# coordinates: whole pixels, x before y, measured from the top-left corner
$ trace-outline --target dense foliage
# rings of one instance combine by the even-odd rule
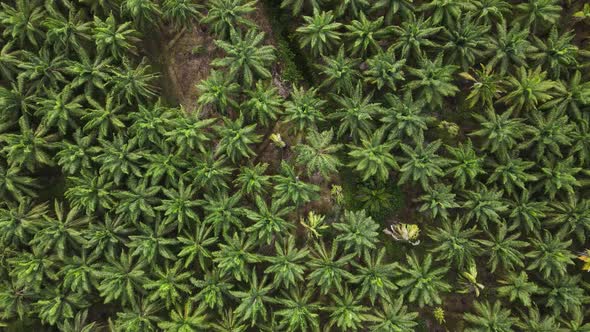
[[[590,249],[590,82],[588,36],[590,6],[574,0],[376,0],[258,0],[207,0],[6,0],[0,6],[0,325],[15,331],[329,331],[590,331]],[[172,50],[176,40],[197,33],[206,34],[212,41],[207,77],[196,83],[195,108],[162,93],[170,75],[156,59]]]

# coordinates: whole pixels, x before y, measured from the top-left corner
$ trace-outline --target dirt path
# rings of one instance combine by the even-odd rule
[[[198,23],[193,26],[191,30],[186,30],[179,34],[175,31],[166,29],[166,31],[161,32],[159,38],[147,39],[145,45],[149,50],[148,54],[158,54],[152,58],[152,62],[159,66],[159,70],[162,74],[162,92],[168,99],[172,99],[184,107],[186,111],[191,112],[195,110],[197,106],[198,91],[196,85],[208,76],[211,69],[210,63],[214,59],[223,56],[223,52],[216,47],[214,43],[215,37],[209,33],[206,25]],[[276,42],[273,37],[272,27],[266,15],[263,5],[258,2],[256,11],[251,14],[249,18],[254,21],[261,31],[265,32],[265,42],[276,47]],[[288,94],[288,89],[281,83],[281,68],[276,61],[271,68],[273,75],[272,83],[284,94]]]

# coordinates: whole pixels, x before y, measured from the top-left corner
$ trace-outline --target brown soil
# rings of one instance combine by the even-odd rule
[[[205,25],[199,24],[179,35],[175,33],[166,33],[160,42],[161,46],[162,70],[166,80],[171,86],[171,91],[173,95],[186,111],[191,112],[196,109],[196,101],[198,97],[197,84],[208,76],[210,69],[210,63],[214,58],[222,56],[222,53],[215,47],[214,40],[208,33]]]
[[[191,112],[197,108],[196,101],[198,97],[198,90],[196,86],[199,82],[207,77],[211,69],[210,63],[214,59],[223,56],[223,52],[216,47],[214,43],[215,38],[209,33],[206,24],[197,24],[190,30],[186,30],[180,33],[170,30],[164,32],[152,48],[157,48],[158,60],[163,77],[163,92],[171,98],[175,99],[186,111]],[[272,33],[272,28],[262,5],[258,3],[256,11],[251,14],[250,18],[265,34],[267,44],[276,45]],[[281,91],[285,91],[282,82],[275,77],[281,77],[279,68],[275,63],[272,68],[273,76],[273,82]]]

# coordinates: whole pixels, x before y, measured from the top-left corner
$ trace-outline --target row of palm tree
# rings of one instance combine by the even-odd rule
[[[431,323],[431,311],[453,296],[479,297],[459,320],[472,331],[501,331],[549,329],[585,330],[588,295],[575,259],[590,230],[590,201],[586,199],[590,90],[581,47],[572,34],[547,26],[557,22],[562,8],[555,1],[533,0],[513,5],[503,1],[428,2],[388,1],[283,1],[293,18],[288,27],[310,68],[317,68],[322,82],[294,82],[287,96],[280,92],[272,73],[282,68],[270,34],[261,32],[252,16],[260,4],[239,0],[208,1],[203,7],[190,1],[106,0],[57,3],[20,0],[2,3],[0,26],[5,43],[0,54],[0,249],[0,321],[43,324],[58,330],[171,331],[286,331],[331,330],[412,331]],[[212,59],[210,75],[198,84],[197,109],[189,111],[158,98],[158,75],[145,56],[141,38],[155,29],[193,30],[198,21],[208,26],[222,57]],[[390,185],[412,190],[406,203],[418,211],[402,222],[421,224],[423,241],[400,244],[380,232],[388,226],[380,212],[393,205]],[[450,113],[453,104],[467,115],[459,121]],[[277,148],[267,143],[279,133],[285,139]],[[345,187],[346,176],[352,177],[353,189]]]

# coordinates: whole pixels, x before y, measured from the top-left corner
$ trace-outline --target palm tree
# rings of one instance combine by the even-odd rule
[[[87,324],[88,311],[87,309],[77,312],[72,321],[67,320],[62,323],[57,323],[58,328],[62,331],[67,332],[79,332],[77,331],[84,332],[91,331],[98,327],[96,322],[91,322]]]
[[[112,77],[111,63],[114,58],[103,55],[97,55],[93,57],[86,52],[83,48],[77,48],[78,58],[80,58],[76,61],[71,60],[67,62],[67,67],[65,68],[65,72],[73,77],[70,86],[73,88],[83,86],[85,94],[88,97],[93,95],[95,91],[106,91],[105,85]]]
[[[137,141],[134,139],[129,139],[120,135],[116,135],[112,141],[99,138],[98,140],[101,145],[100,153],[92,159],[100,165],[99,173],[104,176],[109,180],[113,180],[115,184],[119,184],[123,178],[132,179],[140,178],[142,174],[140,165],[143,159],[143,152],[137,148]]]
[[[189,0],[165,0],[162,4],[162,14],[164,19],[172,24],[177,30],[181,30],[181,28],[188,27],[199,19],[200,15],[199,10],[202,6],[193,2]]]
[[[204,306],[200,306],[193,310],[193,305],[192,301],[186,301],[183,307],[177,305],[174,310],[170,312],[170,319],[166,321],[162,321],[158,323],[158,327],[166,331],[173,332],[196,331],[206,330],[210,325],[206,322],[207,318]]]
[[[377,254],[373,255],[366,251],[362,263],[353,262],[352,264],[356,270],[350,281],[352,284],[360,284],[360,288],[359,297],[363,297],[368,294],[372,305],[374,305],[378,295],[386,303],[391,303],[390,292],[398,288],[392,280],[397,273],[398,263],[382,263],[385,256],[385,249],[381,248]]]
[[[581,275],[577,275],[571,276],[567,274],[559,277],[554,276],[548,280],[547,298],[546,306],[552,309],[553,315],[559,317],[563,312],[572,313],[582,310],[582,306],[587,300],[584,289],[579,286],[581,282]]]
[[[134,23],[142,29],[146,29],[150,26],[157,25],[162,13],[159,6],[159,3],[148,0],[123,0],[121,4],[121,9],[122,13],[127,14],[132,18]]]
[[[562,8],[559,2],[555,0],[532,0],[528,2],[516,5],[516,9],[522,13],[517,17],[517,21],[521,21],[525,25],[533,27],[533,32],[537,32],[539,26],[543,27],[546,24],[553,25],[560,19],[560,15]]]
[[[538,180],[536,176],[526,172],[536,164],[531,161],[526,161],[519,158],[510,158],[501,163],[497,163],[493,161],[490,162],[491,168],[495,170],[489,176],[487,183],[489,184],[494,183],[498,184],[503,188],[505,188],[507,193],[516,195],[517,189],[526,190],[527,182],[532,182]]]
[[[328,131],[319,132],[315,130],[310,130],[307,135],[305,143],[299,144],[295,147],[297,154],[296,163],[305,168],[308,176],[312,176],[312,174],[320,174],[324,179],[328,179],[332,174],[336,174],[338,170],[338,167],[342,165],[336,154],[341,148],[342,144],[332,144],[334,134],[332,128]]]
[[[392,45],[395,50],[400,49],[400,58],[405,59],[412,58],[420,58],[423,53],[423,48],[439,46],[431,40],[434,36],[436,34],[442,30],[442,27],[434,27],[431,18],[426,19],[422,16],[417,19],[413,13],[408,20],[401,22],[401,26],[394,26],[392,29],[393,33],[398,36],[397,42]]]
[[[229,189],[229,181],[228,177],[233,173],[234,169],[226,165],[226,159],[223,157],[219,158],[215,158],[209,153],[204,153],[199,155],[195,161],[195,168],[190,169],[183,175],[185,178],[192,179],[194,184],[206,193],[210,194],[228,189]]]
[[[590,323],[584,323],[585,318],[582,310],[573,310],[570,317],[566,318],[560,317],[560,321],[566,326],[558,331],[563,332],[568,331],[575,332],[585,332],[590,330]],[[567,319],[571,317],[568,321]]]
[[[574,138],[573,133],[575,129],[575,124],[569,121],[568,116],[557,110],[553,110],[544,115],[538,111],[534,111],[531,115],[531,121],[533,124],[531,131],[532,136],[525,144],[527,147],[532,149],[537,161],[554,155],[561,159],[565,158],[561,152],[562,147],[571,146]]]
[[[443,279],[449,267],[432,268],[432,257],[429,253],[421,263],[414,254],[406,256],[408,266],[401,265],[400,269],[402,273],[402,278],[395,283],[400,287],[401,294],[407,295],[410,302],[418,302],[420,309],[426,305],[441,304],[440,292],[447,292],[451,290],[451,286],[446,282]]]
[[[195,263],[197,260],[201,269],[205,270],[206,266],[205,259],[209,259],[213,257],[208,247],[218,242],[218,237],[210,235],[212,229],[202,224],[194,227],[194,232],[186,231],[177,238],[181,250],[178,252],[177,256],[184,259],[184,268],[187,268]]]
[[[351,17],[358,18],[360,14],[362,14],[370,4],[370,0],[345,0],[340,2],[336,8],[336,12],[337,16],[342,16],[348,13]]]
[[[106,96],[104,103],[100,103],[91,97],[87,97],[87,101],[91,108],[87,109],[85,114],[82,115],[81,119],[86,122],[83,128],[83,132],[98,132],[98,137],[106,137],[113,132],[117,132],[126,127],[124,122],[125,116],[121,114],[123,110],[123,105],[117,102],[117,101],[113,95],[110,94]]]
[[[431,0],[430,2],[422,4],[418,9],[418,11],[429,13],[433,20],[433,24],[442,24],[447,27],[452,27],[459,19],[462,12],[469,12],[475,8],[468,2],[459,2],[443,0]]]
[[[426,193],[418,198],[418,202],[423,202],[419,209],[419,212],[426,212],[434,219],[440,216],[443,220],[447,220],[449,217],[449,209],[458,208],[459,204],[455,200],[456,194],[452,193],[452,187],[449,185],[445,185],[438,183],[426,191]]]
[[[8,163],[10,167],[24,167],[30,171],[33,171],[42,165],[53,166],[53,161],[48,151],[57,134],[47,134],[48,130],[42,124],[33,129],[27,117],[23,116],[18,121],[20,129],[18,133],[6,133],[0,135],[0,141],[6,144],[0,151],[5,154]]]
[[[317,312],[321,306],[316,302],[312,302],[313,289],[308,289],[304,292],[301,291],[301,287],[292,288],[288,293],[284,291],[282,295],[277,301],[282,307],[274,313],[282,318],[279,321],[279,329],[290,332],[295,331],[319,331],[319,315]]]
[[[0,210],[0,245],[7,249],[12,245],[24,244],[28,242],[38,229],[38,225],[43,223],[48,210],[48,203],[43,203],[35,205],[32,200],[27,198],[18,203],[14,203],[9,201]]]
[[[134,53],[136,48],[134,44],[139,42],[139,33],[131,27],[132,22],[126,22],[118,25],[112,12],[104,21],[95,15],[94,19],[93,38],[96,44],[98,52],[102,55],[106,55],[107,52],[113,57],[120,60],[127,52]]]
[[[234,98],[239,91],[239,85],[235,82],[233,78],[220,71],[212,70],[207,78],[198,83],[196,86],[199,91],[199,95],[197,102],[201,108],[206,105],[213,105],[217,111],[223,114],[227,113],[228,107],[237,108],[238,105]]]
[[[288,7],[292,7],[292,12],[291,12],[294,17],[301,13],[302,10],[310,8],[314,10],[319,10],[324,0],[282,0],[280,7],[283,8]]]
[[[245,194],[252,196],[257,196],[266,193],[271,184],[269,175],[264,175],[269,165],[265,163],[259,163],[253,166],[248,166],[241,168],[240,172],[236,178],[235,178],[234,182],[238,187],[240,193]]]
[[[142,147],[153,144],[162,147],[162,151],[167,149],[163,141],[167,131],[171,130],[170,126],[178,114],[178,109],[164,106],[161,99],[159,99],[151,106],[139,105],[137,111],[129,113],[128,118],[131,123],[128,130],[129,134],[136,139],[139,146]],[[174,154],[170,151],[165,151],[171,154]]]
[[[10,277],[13,281],[14,287],[21,288],[25,287],[30,289],[37,293],[39,292],[44,280],[56,280],[57,276],[55,269],[56,260],[55,257],[47,256],[42,251],[33,250],[33,253],[26,251],[17,256],[9,258],[6,260]]]
[[[516,76],[509,76],[506,83],[511,92],[507,94],[499,100],[504,103],[512,109],[516,111],[516,115],[522,110],[530,111],[536,109],[538,105],[549,101],[553,98],[552,91],[557,87],[557,83],[550,80],[546,80],[547,72],[542,72],[540,66],[533,70],[528,70],[520,66],[516,72]]]
[[[117,192],[114,196],[118,199],[118,205],[116,211],[117,214],[122,215],[133,221],[140,219],[140,217],[149,218],[154,218],[156,215],[154,207],[159,201],[157,196],[160,191],[161,187],[157,186],[150,186],[146,180],[140,180],[140,181],[130,178],[127,182],[127,187],[130,189]]]
[[[246,16],[256,10],[256,1],[245,2],[247,0],[213,0],[208,2],[207,15],[202,20],[202,22],[211,26],[213,31],[219,38],[224,39],[228,37],[230,32],[239,28],[240,25],[247,27],[252,27],[256,25],[249,19]]]
[[[356,331],[363,326],[363,323],[367,320],[368,316],[365,312],[369,309],[362,304],[358,295],[346,288],[342,294],[330,294],[331,300],[333,301],[333,305],[329,306],[324,309],[330,313],[330,318],[328,322],[328,327],[330,328],[335,327],[341,330],[352,331]]]
[[[325,56],[322,57],[324,64],[317,66],[327,78],[319,85],[322,87],[328,87],[328,90],[337,93],[353,91],[355,82],[360,78],[359,67],[359,59],[347,57],[344,51],[344,47],[340,47],[336,56],[335,57]]]
[[[13,166],[6,167],[2,162],[0,165],[0,198],[7,200],[13,199],[21,203],[26,197],[36,197],[37,193],[36,190],[39,186],[35,179],[24,174],[24,173],[19,167]]]
[[[407,306],[404,306],[403,297],[398,297],[398,299],[393,302],[383,302],[382,306],[382,310],[376,311],[374,315],[370,314],[367,318],[367,320],[373,323],[369,326],[369,331],[376,332],[378,331],[383,332],[412,332],[418,324],[415,319],[419,316],[417,312],[407,312]]]
[[[488,230],[489,222],[502,223],[502,215],[508,211],[509,206],[503,198],[503,191],[495,189],[496,188],[489,189],[485,186],[479,184],[476,191],[466,190],[466,200],[462,207],[467,210],[466,218],[469,220],[474,218],[485,230]]]
[[[172,186],[177,186],[183,172],[187,170],[189,164],[187,160],[183,159],[180,151],[173,151],[168,147],[162,147],[162,153],[148,154],[145,155],[145,169],[144,178],[151,181],[151,184],[156,185],[162,184],[167,187]]]
[[[401,17],[405,18],[411,15],[414,9],[413,4],[412,6],[413,0],[377,0],[372,4],[371,11],[385,11],[385,22],[390,25],[399,11]]]
[[[246,217],[254,222],[253,224],[245,229],[248,233],[254,233],[253,239],[270,244],[273,239],[278,236],[282,236],[286,232],[293,227],[293,224],[286,221],[283,217],[293,210],[293,206],[287,207],[282,203],[277,200],[273,200],[269,206],[260,196],[256,196],[256,211],[248,210],[245,213]]]
[[[302,87],[298,87],[294,86],[289,101],[285,102],[284,119],[285,122],[289,122],[292,126],[294,132],[303,132],[311,128],[313,128],[324,119],[324,117],[321,111],[325,101],[316,96],[317,92],[317,89],[313,88],[306,90]]]
[[[204,129],[210,127],[216,120],[215,118],[201,119],[199,114],[184,114],[178,118],[174,118],[169,131],[165,132],[166,141],[174,143],[179,149],[179,153],[188,152],[192,150],[198,150],[202,152],[208,151],[205,147],[205,143],[210,140],[210,134]]]
[[[467,139],[466,143],[461,142],[455,147],[446,145],[446,148],[451,157],[448,162],[452,166],[447,170],[446,174],[453,174],[454,186],[460,188],[464,188],[467,183],[472,184],[476,183],[476,178],[481,174],[485,174],[485,171],[483,167],[485,158],[484,156],[478,156],[477,152],[474,150],[471,139]]]
[[[68,17],[66,17],[56,10],[52,10],[50,16],[43,21],[43,25],[47,30],[46,37],[46,41],[52,44],[55,51],[58,52],[65,52],[67,54],[73,50],[78,51],[79,49],[83,49],[82,42],[90,39],[89,33],[91,29],[92,22],[86,21],[81,12],[76,12],[70,9]]]
[[[491,66],[487,65],[488,66],[481,65],[481,69],[474,70],[474,76],[466,72],[460,73],[459,75],[468,80],[473,82],[470,92],[466,99],[469,103],[469,108],[473,108],[477,105],[483,106],[485,108],[492,108],[494,103],[504,91],[504,81],[500,75],[493,73]]]
[[[31,115],[38,109],[37,100],[38,97],[35,89],[23,76],[18,76],[15,82],[10,82],[10,89],[4,87],[0,87],[0,106],[4,107],[0,113],[0,118],[7,122],[0,127],[3,130],[10,127],[20,116],[26,114]]]
[[[260,45],[264,39],[264,32],[259,32],[254,29],[246,31],[244,36],[237,32],[233,31],[230,34],[230,42],[216,39],[215,44],[225,52],[226,56],[220,59],[215,59],[210,64],[217,67],[227,67],[231,76],[237,76],[242,80],[246,87],[250,87],[254,81],[255,75],[263,79],[267,79],[271,77],[271,72],[266,68],[275,60],[274,47],[270,45]]]
[[[135,67],[127,58],[123,58],[120,70],[114,70],[112,80],[112,91],[117,97],[121,99],[124,97],[128,104],[132,105],[136,103],[141,103],[156,96],[156,86],[152,85],[151,82],[158,78],[159,74],[154,73],[150,65],[146,63],[148,59],[144,58]]]
[[[556,317],[552,316],[544,316],[542,317],[538,310],[537,306],[533,306],[528,309],[528,315],[521,313],[522,319],[515,324],[523,330],[531,331],[548,332],[559,330],[560,324],[556,321]]]
[[[151,291],[147,299],[153,301],[163,300],[167,308],[177,305],[182,296],[183,293],[190,293],[191,291],[188,283],[191,273],[187,271],[181,272],[182,265],[178,262],[171,267],[166,263],[164,270],[159,266],[155,266],[153,273],[156,280],[147,282],[144,286],[146,290]]]
[[[498,114],[492,108],[488,108],[485,115],[473,114],[479,123],[481,128],[471,133],[470,135],[484,137],[482,149],[494,153],[501,158],[508,158],[518,145],[530,128],[524,123],[522,118],[512,118],[512,110],[505,111],[504,113]]]
[[[228,282],[227,278],[223,277],[219,269],[214,268],[213,271],[206,271],[202,276],[203,280],[191,278],[191,283],[201,290],[190,299],[192,299],[197,302],[203,303],[210,308],[215,308],[222,309],[224,306],[224,295],[229,295],[229,291],[233,287],[232,283]]]
[[[579,167],[574,167],[573,163],[574,161],[573,156],[571,156],[566,159],[559,161],[544,160],[544,167],[541,168],[542,176],[542,184],[545,193],[548,193],[550,198],[553,200],[558,192],[565,192],[571,195],[575,195],[574,187],[582,186],[580,182],[575,176],[583,169]]]
[[[46,46],[36,53],[23,50],[23,57],[28,60],[19,63],[18,67],[23,70],[19,73],[19,77],[27,81],[34,90],[38,92],[46,88],[58,89],[59,83],[65,83],[66,80],[63,74],[65,66],[67,64],[65,55],[54,55]]]
[[[206,214],[205,215],[204,223],[213,227],[216,236],[222,233],[224,234],[228,234],[229,230],[241,230],[243,226],[241,219],[241,217],[246,215],[247,209],[243,206],[241,193],[237,193],[230,196],[225,192],[212,195],[204,194],[204,199],[201,203]]]
[[[372,120],[380,113],[381,108],[379,103],[372,103],[372,93],[363,97],[363,88],[361,82],[357,81],[356,87],[348,92],[347,96],[335,95],[332,96],[335,102],[341,107],[337,111],[330,114],[328,117],[339,120],[340,124],[337,134],[338,137],[342,137],[346,133],[356,143],[360,136],[366,135],[372,132],[374,128]]]
[[[102,218],[91,223],[85,232],[85,249],[92,249],[91,255],[95,255],[99,256],[103,254],[106,256],[113,256],[118,255],[120,250],[128,241],[128,235],[134,231],[127,222],[127,220],[120,216],[113,217],[109,214],[105,214]]]
[[[411,139],[417,144],[424,141],[424,131],[428,129],[428,125],[436,120],[433,116],[425,114],[425,108],[426,102],[422,99],[414,100],[410,91],[406,91],[402,98],[390,93],[385,95],[385,99],[389,107],[382,109],[383,116],[380,119],[384,124],[387,131],[389,131],[389,139]]]
[[[330,50],[332,46],[339,42],[341,33],[337,31],[343,24],[334,21],[335,17],[332,11],[325,12],[318,9],[314,9],[313,16],[303,16],[303,20],[305,21],[306,25],[297,28],[296,32],[299,36],[301,49],[309,46],[313,55],[323,55]]]
[[[564,75],[569,78],[569,70],[578,67],[578,62],[577,57],[579,53],[579,49],[572,42],[575,35],[572,31],[559,34],[557,27],[553,26],[546,41],[533,35],[534,45],[536,49],[529,57],[537,61],[537,64],[542,66],[551,73],[551,78],[558,79]]]
[[[407,155],[403,158],[406,162],[401,166],[400,171],[401,175],[398,182],[400,185],[405,183],[410,179],[415,182],[419,182],[423,189],[426,190],[431,187],[430,183],[434,183],[438,182],[438,178],[444,175],[443,167],[448,164],[447,160],[437,154],[437,151],[440,147],[442,143],[441,139],[424,146],[422,141],[414,148],[402,143],[400,145],[401,149]]]
[[[474,305],[475,313],[466,313],[462,316],[472,327],[465,329],[466,332],[510,332],[514,331],[512,327],[517,321],[517,319],[511,316],[511,311],[508,309],[504,309],[499,301],[497,301],[493,304],[487,301],[485,302],[475,302]]]
[[[199,218],[194,208],[199,206],[199,202],[195,200],[196,190],[192,185],[185,186],[184,182],[181,178],[176,188],[162,188],[162,192],[165,197],[161,201],[161,205],[155,208],[158,211],[164,211],[164,224],[177,224],[179,230],[182,229],[185,224],[189,224],[190,221],[195,222],[199,220]]]
[[[437,255],[436,260],[439,261],[443,260],[448,263],[455,264],[458,269],[462,269],[467,265],[472,265],[475,263],[474,259],[482,253],[480,245],[473,238],[481,232],[476,227],[466,228],[466,221],[457,217],[454,221],[444,220],[442,226],[429,230],[428,236],[438,245],[429,251]]]
[[[248,264],[257,263],[261,261],[259,255],[251,252],[253,249],[255,242],[255,238],[251,236],[247,236],[242,232],[239,236],[237,232],[230,237],[228,235],[224,235],[225,244],[220,242],[218,251],[213,252],[214,259],[212,260],[216,263],[220,273],[220,277],[230,275],[238,281],[246,280],[247,281],[249,277],[249,271]]]
[[[555,202],[550,205],[551,209],[548,216],[547,225],[559,225],[561,231],[575,234],[580,243],[585,243],[587,235],[590,235],[590,200],[586,199],[580,199],[577,197],[569,194],[567,200],[562,202]]]
[[[558,108],[559,110],[566,111],[573,117],[579,120],[585,121],[580,108],[589,103],[590,93],[590,82],[582,81],[582,75],[577,69],[567,82],[559,81],[554,91],[554,98],[550,101],[544,104],[542,107],[550,109],[554,107]]]
[[[239,315],[243,321],[251,320],[251,326],[253,326],[257,323],[259,319],[265,320],[267,315],[267,310],[264,302],[271,302],[270,293],[272,289],[272,285],[266,285],[266,275],[262,280],[259,285],[256,271],[253,271],[252,276],[250,279],[250,289],[246,291],[230,291],[231,295],[235,297],[239,300],[240,304],[235,310],[235,314]]]
[[[9,6],[9,3],[2,3],[0,13],[0,22],[4,29],[2,35],[7,36],[14,40],[18,40],[20,47],[24,47],[26,41],[37,47],[39,46],[37,38],[42,37],[44,33],[42,32],[41,27],[42,22],[46,15],[45,8],[39,4],[37,0],[19,0],[14,2],[16,7]]]
[[[510,202],[512,212],[509,217],[515,222],[516,227],[523,226],[526,232],[538,233],[541,228],[541,221],[546,216],[545,212],[548,210],[546,202],[540,201],[531,201],[530,196],[530,192],[527,190],[522,190],[521,195]]]
[[[234,121],[228,118],[223,118],[223,126],[216,126],[215,129],[218,133],[220,137],[217,147],[216,154],[224,154],[230,158],[235,163],[242,158],[248,158],[256,154],[249,145],[255,144],[260,142],[262,136],[255,134],[256,124],[244,126],[244,120],[241,116]]]
[[[490,266],[493,273],[499,265],[505,270],[511,271],[515,269],[515,267],[524,268],[524,259],[525,257],[522,251],[524,248],[528,247],[528,242],[519,240],[520,234],[518,232],[508,235],[509,228],[505,224],[499,224],[497,230],[497,234],[495,235],[488,231],[486,231],[487,239],[478,239],[477,242],[481,243],[486,249],[485,251],[490,257],[488,261],[488,266]]]
[[[545,231],[542,238],[539,236],[530,240],[533,250],[527,253],[525,256],[531,259],[531,263],[528,265],[527,270],[536,270],[542,273],[546,279],[551,276],[556,277],[560,277],[566,274],[568,265],[573,265],[574,263],[572,259],[575,257],[568,248],[572,245],[572,240],[563,240],[566,234],[563,232],[558,232],[555,236],[548,231]]]
[[[123,251],[116,257],[110,255],[106,255],[107,263],[96,273],[101,280],[98,289],[102,298],[104,298],[104,303],[109,303],[115,301],[119,301],[124,305],[128,303],[132,304],[133,306],[137,305],[137,301],[138,295],[143,293],[143,287],[149,280],[145,274],[144,268],[148,262],[140,260],[133,262],[133,257],[127,253]]]
[[[407,83],[407,87],[412,90],[418,90],[418,99],[424,99],[427,103],[431,103],[435,106],[442,107],[444,97],[454,96],[459,90],[453,83],[453,74],[459,67],[452,65],[442,65],[443,57],[440,55],[433,61],[427,58],[423,58],[419,59],[419,68],[408,68],[408,72],[417,78]]]
[[[367,216],[365,210],[361,210],[359,211],[345,211],[342,222],[332,224],[335,229],[340,233],[335,237],[335,242],[343,242],[344,246],[344,250],[352,249],[357,255],[361,255],[366,250],[376,248],[376,244],[379,233],[377,232],[379,225],[369,216]]]
[[[70,182],[64,195],[69,202],[72,208],[83,208],[88,216],[92,215],[99,210],[108,210],[112,208],[114,203],[112,188],[114,184],[113,182],[107,180],[106,176],[88,172],[82,172],[79,176],[69,177],[68,180]]]
[[[364,134],[361,140],[361,146],[348,146],[352,149],[348,154],[351,158],[350,167],[354,167],[355,171],[360,172],[364,182],[370,178],[374,177],[381,182],[385,182],[389,177],[390,169],[395,169],[399,168],[398,164],[390,152],[397,143],[389,140],[384,142],[384,137],[385,131],[381,128],[372,133],[370,136]]]
[[[487,25],[480,25],[472,21],[472,16],[468,16],[461,18],[454,23],[451,23],[448,28],[444,30],[445,38],[448,42],[442,46],[448,52],[447,59],[448,63],[458,63],[463,70],[468,70],[479,59],[484,55],[484,48],[487,42],[484,36],[491,28]],[[428,4],[429,5],[438,1],[442,2],[446,0],[436,0]],[[461,7],[462,3],[458,3],[457,7]]]
[[[55,326],[58,321],[63,321],[74,318],[73,314],[74,310],[87,307],[88,305],[82,294],[71,292],[57,287],[53,289],[43,292],[41,298],[34,303],[33,306],[38,313],[39,317],[43,323],[48,323]]]
[[[142,299],[138,305],[122,312],[117,312],[117,318],[113,324],[109,319],[109,328],[116,329],[120,329],[124,331],[140,331],[153,332],[157,331],[156,324],[162,319],[157,314],[161,309],[161,305]],[[88,331],[80,331],[84,332]]]
[[[265,269],[264,273],[273,276],[273,287],[278,289],[283,285],[285,289],[289,289],[292,286],[297,287],[297,284],[304,281],[304,274],[306,269],[303,261],[307,259],[309,252],[307,248],[298,249],[295,245],[295,241],[294,237],[288,237],[288,240],[283,238],[281,245],[279,242],[275,242],[275,255],[264,258],[269,262],[269,266]]]
[[[263,127],[270,127],[282,112],[282,108],[284,101],[283,97],[279,93],[277,87],[269,83],[264,83],[261,81],[257,81],[254,89],[247,91],[248,99],[242,104],[241,113],[254,122],[258,123]]]
[[[36,251],[42,252],[46,254],[53,253],[59,258],[63,260],[66,252],[73,251],[80,248],[85,242],[80,230],[85,225],[89,223],[90,218],[83,216],[79,216],[80,209],[74,208],[66,212],[63,205],[56,200],[54,203],[54,209],[55,217],[46,215],[35,225],[37,229],[33,238],[28,244]]]
[[[505,19],[504,15],[510,13],[511,13],[511,4],[504,0],[476,0],[472,2],[474,8],[472,11],[477,22],[479,22],[487,25],[491,25],[495,23],[503,22]]]
[[[235,316],[232,309],[222,311],[220,321],[211,324],[212,331],[221,332],[246,332],[247,326],[243,324],[239,317]]]
[[[386,86],[392,90],[396,90],[395,84],[399,81],[404,81],[405,79],[403,68],[406,62],[406,59],[396,59],[394,47],[390,47],[385,51],[381,50],[371,57],[366,60],[368,70],[364,70],[365,82],[375,85],[380,90]]]
[[[374,181],[368,181],[367,183],[361,184],[357,187],[353,197],[355,201],[355,205],[363,209],[376,218],[380,218],[386,216],[395,208],[393,206],[398,198],[395,194],[394,190],[391,189],[381,183]]]
[[[283,160],[281,163],[280,174],[275,176],[275,182],[273,198],[276,200],[277,204],[283,204],[289,202],[298,206],[316,199],[320,190],[319,186],[305,182],[299,179],[299,175],[293,166]]]
[[[497,34],[496,38],[490,37],[488,50],[491,57],[487,66],[493,69],[499,66],[499,72],[502,76],[509,70],[509,66],[526,66],[526,58],[534,49],[528,40],[529,30],[526,28],[521,29],[519,24],[514,24],[508,32],[505,22],[496,25]]]
[[[391,34],[391,28],[386,27],[382,27],[384,18],[382,16],[374,20],[367,19],[364,13],[360,12],[359,20],[353,20],[350,24],[345,26],[348,31],[345,35],[354,41],[350,47],[350,52],[353,54],[357,54],[364,56],[371,53],[375,54],[382,50],[380,44],[380,40]]]
[[[350,280],[353,276],[347,269],[355,255],[354,253],[339,256],[338,252],[339,250],[337,242],[333,241],[329,249],[322,241],[314,242],[314,246],[311,252],[310,259],[307,264],[310,272],[307,276],[310,286],[318,286],[322,295],[327,294],[335,288],[339,293],[343,292],[343,286],[346,280]]]
[[[101,263],[99,262],[100,256],[96,254],[87,255],[86,250],[82,250],[81,255],[65,258],[63,269],[59,273],[63,281],[62,287],[76,293],[87,295],[91,293],[98,285],[98,281],[96,277],[96,273],[100,268]]]
[[[173,225],[168,225],[162,222],[158,215],[152,225],[148,225],[144,223],[138,223],[137,228],[138,232],[129,236],[129,242],[125,245],[132,251],[130,256],[139,256],[145,259],[148,263],[161,262],[168,260],[175,260],[176,258],[172,251],[172,247],[177,244],[177,241],[168,235],[173,231]]]
[[[506,279],[497,281],[503,286],[498,287],[497,290],[498,294],[502,297],[507,297],[511,303],[517,300],[525,306],[528,308],[532,305],[531,296],[539,293],[542,291],[534,282],[528,281],[528,276],[525,271],[521,271],[520,274],[510,273]]]

